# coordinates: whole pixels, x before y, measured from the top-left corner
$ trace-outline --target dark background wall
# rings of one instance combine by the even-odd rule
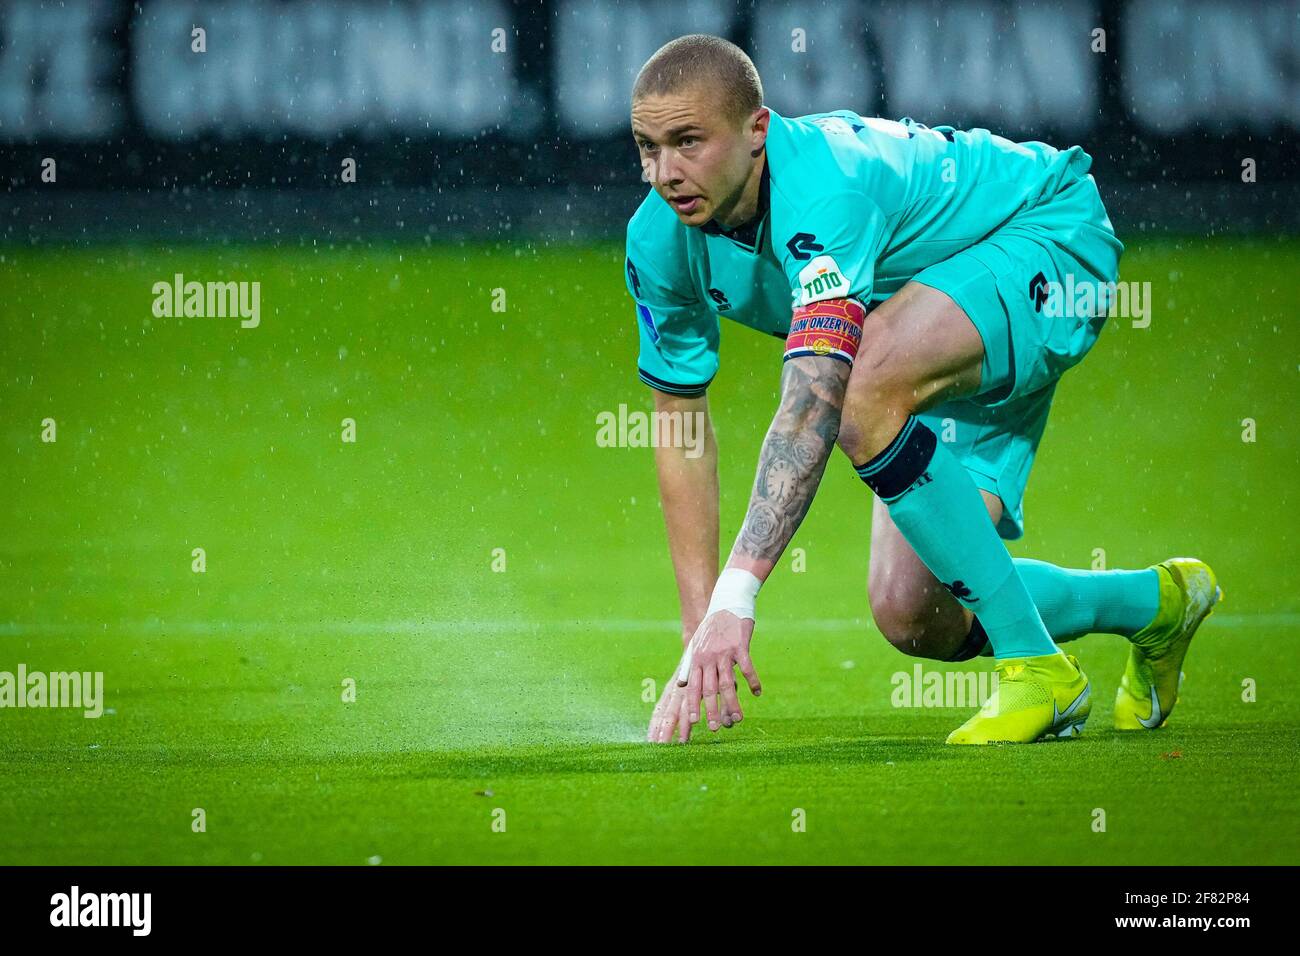
[[[574,0],[543,2],[412,0],[405,2],[143,2],[11,0],[0,5],[0,164],[7,185],[0,237],[20,241],[166,236],[267,240],[368,237],[581,239],[617,236],[644,189],[627,125],[628,94],[637,69],[661,43],[689,31],[723,34],[748,49],[764,77],[767,103],[787,115],[838,108],[962,127],[985,126],[1012,138],[1084,145],[1122,228],[1197,232],[1299,231],[1300,2],[1201,0],[814,2]],[[356,183],[341,182],[342,163],[356,160]],[[53,159],[54,182],[42,180]]]

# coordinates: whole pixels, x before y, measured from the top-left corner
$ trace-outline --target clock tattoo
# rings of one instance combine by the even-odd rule
[[[850,370],[844,363],[819,357],[799,357],[787,361],[782,373],[782,402],[763,444],[750,506],[735,547],[739,553],[776,562],[805,516],[838,435],[843,394]]]

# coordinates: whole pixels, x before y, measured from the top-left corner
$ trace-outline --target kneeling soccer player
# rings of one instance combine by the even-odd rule
[[[665,45],[643,67],[633,89],[631,119],[647,180],[654,186],[628,225],[626,275],[640,330],[639,373],[662,411],[707,412],[705,392],[717,370],[720,316],[785,339],[780,404],[763,445],[748,513],[722,575],[717,575],[718,502],[715,443],[706,427],[705,454],[692,461],[671,447],[655,451],[682,609],[684,654],[650,721],[650,741],[686,740],[704,704],[711,730],[742,720],[733,673],[738,666],[756,695],[761,689],[749,653],[756,595],[803,519],[836,443],[875,495],[868,590],[874,619],[891,642],[908,654],[953,662],[991,651],[1000,679],[996,696],[948,738],[950,743],[1028,742],[1080,733],[1090,712],[1090,684],[1076,662],[1054,643],[1093,632],[1122,633],[1132,644],[1114,715],[1119,729],[1160,727],[1175,705],[1187,645],[1221,593],[1209,566],[1192,558],[1172,558],[1146,570],[1088,572],[1011,558],[1001,540],[1023,535],[1022,496],[1059,377],[1088,353],[1105,321],[1122,246],[1115,236],[1082,149],[1012,142],[987,132],[873,119],[845,109],[786,119],[763,105],[760,77],[744,52],[721,38],[693,34]],[[1080,315],[1059,305],[1065,285],[1095,287],[1097,307]]]

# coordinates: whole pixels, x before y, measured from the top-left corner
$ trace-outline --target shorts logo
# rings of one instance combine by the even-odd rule
[[[708,295],[713,299],[717,306],[717,311],[724,312],[729,310],[733,307],[729,302],[724,292],[716,288],[708,288]]]
[[[815,234],[800,232],[794,235],[787,243],[787,249],[796,260],[805,261],[810,259],[813,253],[819,253],[824,251],[824,246],[816,242]]]
[[[1048,285],[1045,275],[1040,271],[1031,280],[1029,287],[1029,297],[1035,308],[1035,312],[1041,312],[1043,306],[1047,301],[1049,296]]]
[[[845,297],[849,291],[849,282],[832,256],[822,255],[813,259],[799,274],[800,292],[799,304],[806,305],[825,299]]]

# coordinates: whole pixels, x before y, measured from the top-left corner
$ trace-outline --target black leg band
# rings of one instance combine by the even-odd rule
[[[953,662],[966,661],[978,656],[988,643],[988,637],[978,618],[973,617],[970,631],[957,651],[946,661]]]
[[[934,433],[914,416],[909,417],[900,432],[886,448],[865,464],[855,466],[855,471],[877,496],[887,501],[903,494],[918,480],[932,460],[938,442]]]

